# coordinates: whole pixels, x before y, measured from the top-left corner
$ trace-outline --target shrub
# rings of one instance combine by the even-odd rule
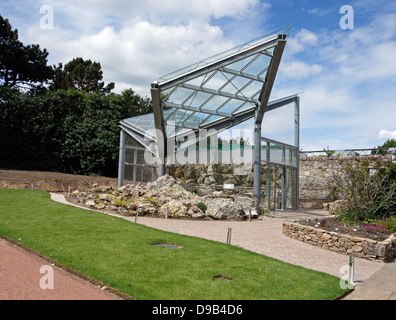
[[[207,207],[205,203],[203,202],[199,202],[197,205],[197,206],[201,211],[205,213],[207,209]]]
[[[389,217],[396,214],[396,164],[389,161],[385,161],[383,157],[372,157],[368,158],[356,156],[340,160],[342,168],[342,173],[333,175],[336,187],[336,191],[340,198],[347,200],[347,205],[340,212],[344,218],[348,220],[361,221],[382,217]]]

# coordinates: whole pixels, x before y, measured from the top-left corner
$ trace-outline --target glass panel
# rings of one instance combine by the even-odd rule
[[[143,147],[140,143],[130,136],[131,135],[126,134],[125,137],[125,146],[132,146],[141,147],[141,148]]]
[[[214,95],[211,100],[206,103],[206,104],[202,106],[202,109],[213,111],[217,110],[218,108],[230,99],[230,98],[222,96]]]
[[[271,143],[270,146],[270,161],[274,163],[278,163],[283,164],[284,162],[283,154],[283,150],[282,146],[275,144]]]
[[[167,98],[166,102],[171,102],[177,104],[181,104],[190,96],[194,93],[194,91],[189,89],[183,88],[178,88],[168,97]]]
[[[197,108],[201,107],[212,95],[207,93],[196,91],[194,95],[187,101],[185,102],[184,106],[188,107],[189,106]]]
[[[256,75],[256,76],[263,72],[269,65],[271,61],[271,57],[264,55],[261,54],[255,61],[244,70],[244,72],[254,75]]]
[[[252,60],[255,57],[248,57],[246,58],[245,58],[229,65],[228,64],[227,69],[231,69],[236,71],[238,72],[245,68]]]
[[[215,75],[202,87],[214,90],[219,90],[223,85],[229,81],[221,72],[217,72],[216,75]]]
[[[141,128],[146,131],[149,130],[152,125],[154,121],[152,117],[141,117],[137,123],[136,122],[136,126],[140,127]]]
[[[226,105],[219,110],[219,111],[227,113],[232,113],[240,107],[244,102],[235,99],[231,99]]]
[[[198,128],[199,125],[207,118],[208,118],[208,114],[200,113],[196,112],[191,118],[189,118],[183,122],[183,124],[189,127],[194,127]]]
[[[211,116],[202,123],[201,125],[204,124],[217,120],[222,118],[222,117],[214,115]]]
[[[263,44],[270,41],[274,38],[279,34],[288,34],[291,28],[292,27],[287,27],[276,31],[246,43],[213,56],[199,62],[183,68],[169,74],[161,77],[160,80],[164,81],[172,79],[187,73],[213,62],[219,61],[225,58],[233,55],[239,52],[249,50],[256,46]]]
[[[169,115],[166,119],[167,122],[173,122],[174,125],[177,125],[182,122],[193,113],[193,111],[183,110],[176,110],[176,111]],[[173,109],[172,111],[174,111]]]
[[[145,164],[146,162],[144,156],[145,151],[141,150],[137,150],[137,163],[140,164]]]
[[[134,149],[126,148],[125,151],[125,162],[129,164],[133,164],[134,162],[134,154],[135,150]]]
[[[291,166],[297,166],[297,150],[293,148],[287,147],[285,149],[285,164]]]
[[[264,141],[262,141],[261,144],[262,145],[261,148],[261,161],[267,161],[267,143]]]
[[[225,88],[221,89],[221,92],[227,92],[225,93],[235,94],[239,93],[238,91],[242,89],[245,85],[249,83],[251,80],[241,77],[237,77],[231,81]]]
[[[264,84],[258,81],[253,81],[244,89],[239,93],[246,97],[252,98],[257,95],[257,93],[261,91]]]
[[[188,84],[196,86],[201,86],[205,80],[209,78],[213,73],[214,72],[210,72],[210,73],[204,75],[193,79],[185,83]]]

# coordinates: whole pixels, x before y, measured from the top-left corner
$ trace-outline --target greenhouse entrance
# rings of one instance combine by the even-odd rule
[[[174,165],[197,165],[197,170],[210,164],[220,164],[216,168],[233,166],[225,172],[218,172],[211,176],[202,171],[196,179],[198,183],[222,187],[230,186],[250,189],[253,198],[260,206],[271,210],[282,209],[298,209],[299,143],[299,96],[294,95],[269,102],[269,99],[284,49],[289,28],[285,28],[232,49],[162,77],[151,84],[151,94],[153,106],[153,113],[127,119],[120,122],[121,127],[118,185],[151,181],[163,175]],[[226,134],[238,128],[244,132],[244,138]]]

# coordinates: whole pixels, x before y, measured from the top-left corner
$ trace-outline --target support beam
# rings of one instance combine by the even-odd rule
[[[296,186],[296,208],[298,211],[299,207],[299,171],[300,165],[299,161],[300,147],[300,98],[301,97],[297,96],[295,102],[295,144],[297,148],[296,163],[297,171],[296,176],[297,174],[296,181],[297,179]]]
[[[165,169],[167,153],[167,141],[166,137],[165,124],[162,107],[160,101],[161,103],[160,91],[157,84],[153,83],[151,88],[151,92],[153,108],[154,119],[156,130],[157,141],[158,149],[158,177],[165,175]]]
[[[124,183],[125,163],[125,134],[124,130],[121,130],[120,133],[120,143],[119,156],[118,175],[118,184],[117,182],[118,188],[122,187]]]
[[[258,114],[256,118],[256,122],[261,124],[264,116],[272,89],[281,60],[286,43],[286,35],[282,33],[279,37],[278,43],[274,50],[273,58],[272,59],[267,73],[265,82],[259,98],[260,102]]]
[[[261,208],[260,207],[261,195],[261,123],[262,122],[258,123],[255,120],[254,131],[254,148],[253,152],[254,174],[254,183],[253,187],[254,195],[254,200],[256,201],[257,209]],[[258,109],[256,112],[256,118],[258,114]],[[260,210],[256,213],[260,214]]]

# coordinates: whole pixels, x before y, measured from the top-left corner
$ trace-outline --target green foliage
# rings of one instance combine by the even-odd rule
[[[0,85],[11,88],[18,88],[30,90],[33,94],[43,89],[43,84],[50,78],[52,71],[51,67],[47,66],[47,59],[48,53],[46,49],[41,50],[39,45],[29,45],[25,46],[18,40],[18,30],[13,30],[8,20],[4,18],[0,15]]]
[[[347,205],[341,209],[340,213],[344,219],[352,221],[365,221],[380,217],[389,217],[396,214],[396,164],[386,160],[381,157],[369,157],[369,158],[354,156],[355,157],[340,160],[343,170],[341,174],[334,175],[334,179],[336,186],[336,191],[340,198],[347,200]]]
[[[96,92],[103,93],[110,93],[112,89],[114,89],[115,84],[112,82],[106,86],[102,80],[103,78],[103,74],[100,63],[78,57],[73,59],[64,66],[60,63],[57,68],[54,66],[52,83],[50,87],[51,90],[55,90],[62,89],[66,90],[72,88],[78,91],[84,91],[90,93]]]
[[[207,207],[205,203],[203,202],[199,202],[197,205],[197,206],[201,211],[205,213],[207,209]]]
[[[120,94],[111,93],[115,83],[110,83],[105,86],[100,63],[80,58],[76,58],[65,65],[52,68],[47,66],[48,51],[40,49],[38,45],[24,46],[18,39],[18,31],[12,29],[8,20],[0,16],[0,155],[0,168],[57,171],[68,173],[95,175],[116,176],[119,144],[119,121],[126,118],[152,112],[151,102],[149,98],[142,98],[131,89],[125,90]],[[49,90],[44,88],[44,84],[51,79]]]
[[[373,150],[372,149],[372,154],[380,155],[384,155],[387,154],[389,148],[395,148],[396,146],[396,140],[392,139],[388,139],[382,146],[379,146]]]
[[[0,87],[0,144],[2,148],[0,155],[0,167],[15,169],[57,171],[76,174],[116,176],[119,147],[119,121],[125,118],[127,114],[133,110],[133,104],[138,100],[135,113],[151,111],[150,100],[141,98],[131,90],[126,90],[120,94],[113,93],[106,95],[97,92],[89,93],[72,89],[66,90],[48,91],[44,94],[34,97],[6,87]]]
[[[327,149],[323,149],[324,153],[325,152],[328,157],[329,157],[335,154],[335,151],[334,150],[330,150],[328,146]]]

